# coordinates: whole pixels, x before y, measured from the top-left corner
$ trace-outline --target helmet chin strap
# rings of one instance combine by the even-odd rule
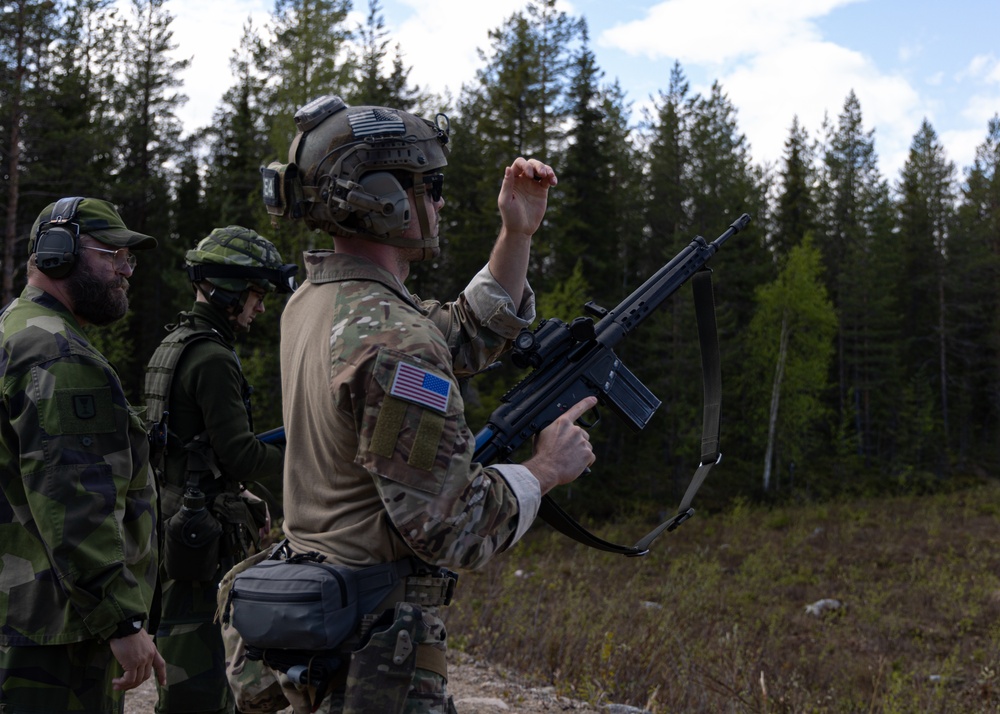
[[[203,287],[201,283],[196,283],[196,288],[206,299],[210,303],[226,310],[230,317],[234,318],[242,311],[245,304],[247,291],[239,294],[218,288],[210,283],[211,289],[206,291]]]
[[[425,200],[426,190],[425,184],[421,181],[413,181],[413,188],[415,199],[415,208],[420,228],[420,234],[422,237],[430,235],[431,231],[429,218]],[[422,240],[422,261],[431,260],[434,256],[434,249],[439,246],[439,237]]]

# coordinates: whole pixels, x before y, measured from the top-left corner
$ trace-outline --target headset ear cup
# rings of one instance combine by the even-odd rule
[[[407,192],[396,177],[387,172],[372,172],[361,177],[359,183],[365,192],[375,198],[383,207],[383,211],[369,210],[358,213],[362,223],[367,231],[373,234],[396,238],[409,226],[411,210]]]
[[[35,244],[36,265],[43,274],[53,278],[63,278],[69,275],[75,265],[79,251],[78,238],[72,230],[61,226],[54,226],[38,234]]]

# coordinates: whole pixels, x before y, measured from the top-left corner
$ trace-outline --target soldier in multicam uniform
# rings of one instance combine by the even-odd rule
[[[537,160],[518,158],[506,169],[498,201],[503,224],[488,262],[454,303],[419,300],[403,286],[411,263],[438,254],[438,215],[443,205],[441,168],[446,165],[447,118],[431,122],[385,107],[347,107],[338,97],[323,97],[300,109],[289,165],[267,167],[264,195],[272,214],[303,215],[306,225],[332,234],[335,249],[306,252],[307,280],[286,305],[281,324],[281,370],[287,447],[284,492],[284,532],[293,553],[322,553],[329,561],[359,567],[417,558],[425,570],[405,579],[377,610],[394,612],[396,623],[417,617],[415,675],[399,677],[390,639],[388,650],[356,649],[331,685],[332,694],[321,703],[314,701],[316,688],[273,673],[295,711],[449,712],[455,709],[446,690],[445,629],[437,609],[449,603],[455,575],[442,568],[476,569],[517,541],[528,529],[537,514],[541,494],[584,473],[594,458],[586,431],[573,423],[596,402],[591,397],[573,406],[538,437],[535,455],[524,463],[484,467],[472,461],[475,438],[467,424],[457,379],[477,373],[498,358],[514,336],[534,319],[534,294],[525,280],[531,240],[544,215],[549,187],[557,182],[553,169]],[[237,648],[231,680],[237,688],[249,677]],[[273,697],[257,683],[248,683],[247,692]]]
[[[154,672],[162,683],[166,667],[145,627],[151,613],[157,573],[156,486],[148,457],[148,442],[142,419],[128,403],[114,366],[88,341],[84,325],[107,325],[126,314],[128,281],[135,267],[134,251],[154,248],[157,240],[128,229],[111,203],[92,198],[65,198],[43,210],[30,231],[26,289],[0,314],[0,624],[0,710],[5,713],[74,711],[123,712],[125,690],[138,686]]]
[[[285,265],[273,243],[247,228],[232,226],[215,229],[186,254],[186,267],[196,298],[191,311],[181,313],[148,363],[145,385],[146,419],[156,438],[154,465],[163,469],[160,478],[161,511],[167,533],[161,578],[163,591],[160,625],[155,637],[157,647],[169,665],[167,686],[158,688],[157,713],[232,712],[235,704],[226,679],[224,650],[219,625],[213,622],[218,584],[225,572],[259,545],[258,529],[266,526],[266,507],[244,487],[254,481],[263,493],[280,488],[284,446],[255,438],[250,397],[251,391],[234,346],[236,335],[248,332],[255,317],[264,312],[264,299],[270,292],[292,292],[297,265]],[[174,528],[185,533],[187,520],[180,514],[185,497],[205,506],[218,526],[216,540],[175,550]]]

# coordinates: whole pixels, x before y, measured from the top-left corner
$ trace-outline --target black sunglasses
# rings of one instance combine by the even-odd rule
[[[434,174],[421,174],[420,177],[421,182],[429,187],[429,192],[433,201],[436,202],[440,200],[443,194],[443,189],[444,175],[439,172]],[[410,188],[414,185],[415,179],[413,174],[403,176],[399,177],[400,181],[404,188]]]
[[[440,200],[443,194],[443,189],[444,175],[441,173],[436,173],[434,174],[423,174],[422,179],[424,184],[429,186],[429,189],[432,199],[436,202]]]

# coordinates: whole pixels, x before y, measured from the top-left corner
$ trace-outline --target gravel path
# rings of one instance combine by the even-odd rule
[[[632,712],[638,714],[641,710],[629,707],[594,707],[585,703],[558,696],[552,687],[532,687],[522,684],[515,675],[487,663],[477,661],[461,653],[449,652],[449,689],[454,699],[459,714],[498,714],[504,712],[515,712],[521,714],[549,714],[553,712],[576,712],[582,714],[615,711],[625,714]],[[153,714],[156,698],[155,689],[151,679],[139,687],[126,694],[125,714]],[[286,709],[282,714],[291,714],[291,709]]]

